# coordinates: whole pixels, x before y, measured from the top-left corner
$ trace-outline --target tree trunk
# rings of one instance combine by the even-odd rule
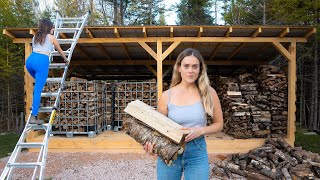
[[[113,6],[114,10],[113,15],[113,24],[114,26],[118,25],[119,21],[118,23],[118,5],[117,0],[113,0]]]

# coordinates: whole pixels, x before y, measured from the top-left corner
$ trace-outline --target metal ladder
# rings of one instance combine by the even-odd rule
[[[49,122],[41,125],[31,124],[29,122],[31,115],[32,110],[31,110],[27,121],[24,129],[8,161],[0,177],[0,180],[11,179],[15,168],[29,168],[34,169],[33,172],[32,179],[40,178],[38,180],[43,180],[44,176],[46,163],[48,148],[48,142],[50,135],[52,126],[60,100],[60,95],[63,90],[68,69],[69,64],[63,63],[53,63],[54,59],[60,59],[58,58],[52,58],[61,55],[54,48],[49,57],[50,63],[49,70],[56,69],[64,69],[62,77],[47,78],[47,83],[60,83],[59,89],[55,92],[42,92],[40,97],[55,97],[54,105],[49,107],[39,107],[39,113],[45,113],[50,114]],[[59,12],[56,12],[55,27],[54,35],[57,39],[60,45],[68,46],[62,49],[66,49],[68,50],[63,50],[69,62],[70,62],[73,52],[81,33],[88,18],[90,14],[90,11],[85,15],[81,17],[73,18],[64,18],[60,16]],[[37,158],[36,162],[20,162],[19,158],[20,152],[24,149],[39,149],[39,154]],[[26,142],[26,138],[28,133],[33,130],[44,130],[45,132],[42,142]]]

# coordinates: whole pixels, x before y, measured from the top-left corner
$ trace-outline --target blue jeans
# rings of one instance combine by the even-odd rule
[[[32,114],[33,115],[37,117],[41,99],[41,93],[46,82],[47,76],[48,78],[49,64],[49,56],[42,54],[33,52],[28,58],[26,62],[26,68],[31,76],[35,79],[34,91],[33,95]]]
[[[187,143],[184,153],[178,156],[176,160],[174,160],[172,165],[169,166],[164,163],[162,159],[158,158],[157,165],[157,180],[181,180],[182,172],[184,172],[184,180],[209,180],[209,163],[207,151],[205,138],[202,136]]]

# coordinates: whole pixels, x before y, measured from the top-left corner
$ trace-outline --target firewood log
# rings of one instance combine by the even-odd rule
[[[168,138],[162,135],[156,131],[148,127],[143,124],[140,124],[138,120],[136,120],[133,118],[128,118],[124,120],[124,130],[127,134],[133,138],[139,143],[144,146],[147,141],[153,144],[154,144],[153,153],[157,154],[166,164],[171,165],[172,161],[176,159],[178,155],[183,153],[185,145],[184,143],[180,144],[176,144],[173,142]]]

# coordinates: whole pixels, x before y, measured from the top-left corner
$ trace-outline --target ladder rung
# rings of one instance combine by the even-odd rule
[[[68,18],[64,17],[64,18],[61,17],[56,19],[60,21],[73,20],[82,21],[83,19],[83,17],[72,18]]]
[[[24,168],[33,168],[39,166],[41,166],[42,163],[40,161],[39,163],[35,162],[33,163],[8,163],[7,166],[9,167]]]
[[[56,28],[55,31],[59,33],[72,33],[76,32],[80,30],[80,28]]]
[[[39,112],[52,112],[53,109],[54,111],[53,107],[40,107],[39,110]]]
[[[51,54],[51,56],[61,56],[59,52],[57,51],[52,51]],[[70,54],[70,51],[63,51],[66,56]]]
[[[61,44],[71,44],[76,40],[74,39],[57,39],[60,45]]]
[[[62,81],[62,78],[47,78],[47,81],[45,82],[49,83],[47,82],[52,83],[57,83],[58,81],[58,83]]]
[[[51,63],[49,66],[50,69],[62,69],[66,67],[66,63]]]
[[[48,123],[42,124],[41,125],[35,124],[30,124],[29,122],[28,126],[30,130],[45,130],[46,131],[48,127]]]
[[[28,143],[18,143],[17,145],[22,147],[23,148],[40,148],[45,145],[44,143],[36,142],[30,142]]]
[[[54,91],[56,92],[47,92],[41,93],[41,97],[56,97],[58,95],[58,91]]]

